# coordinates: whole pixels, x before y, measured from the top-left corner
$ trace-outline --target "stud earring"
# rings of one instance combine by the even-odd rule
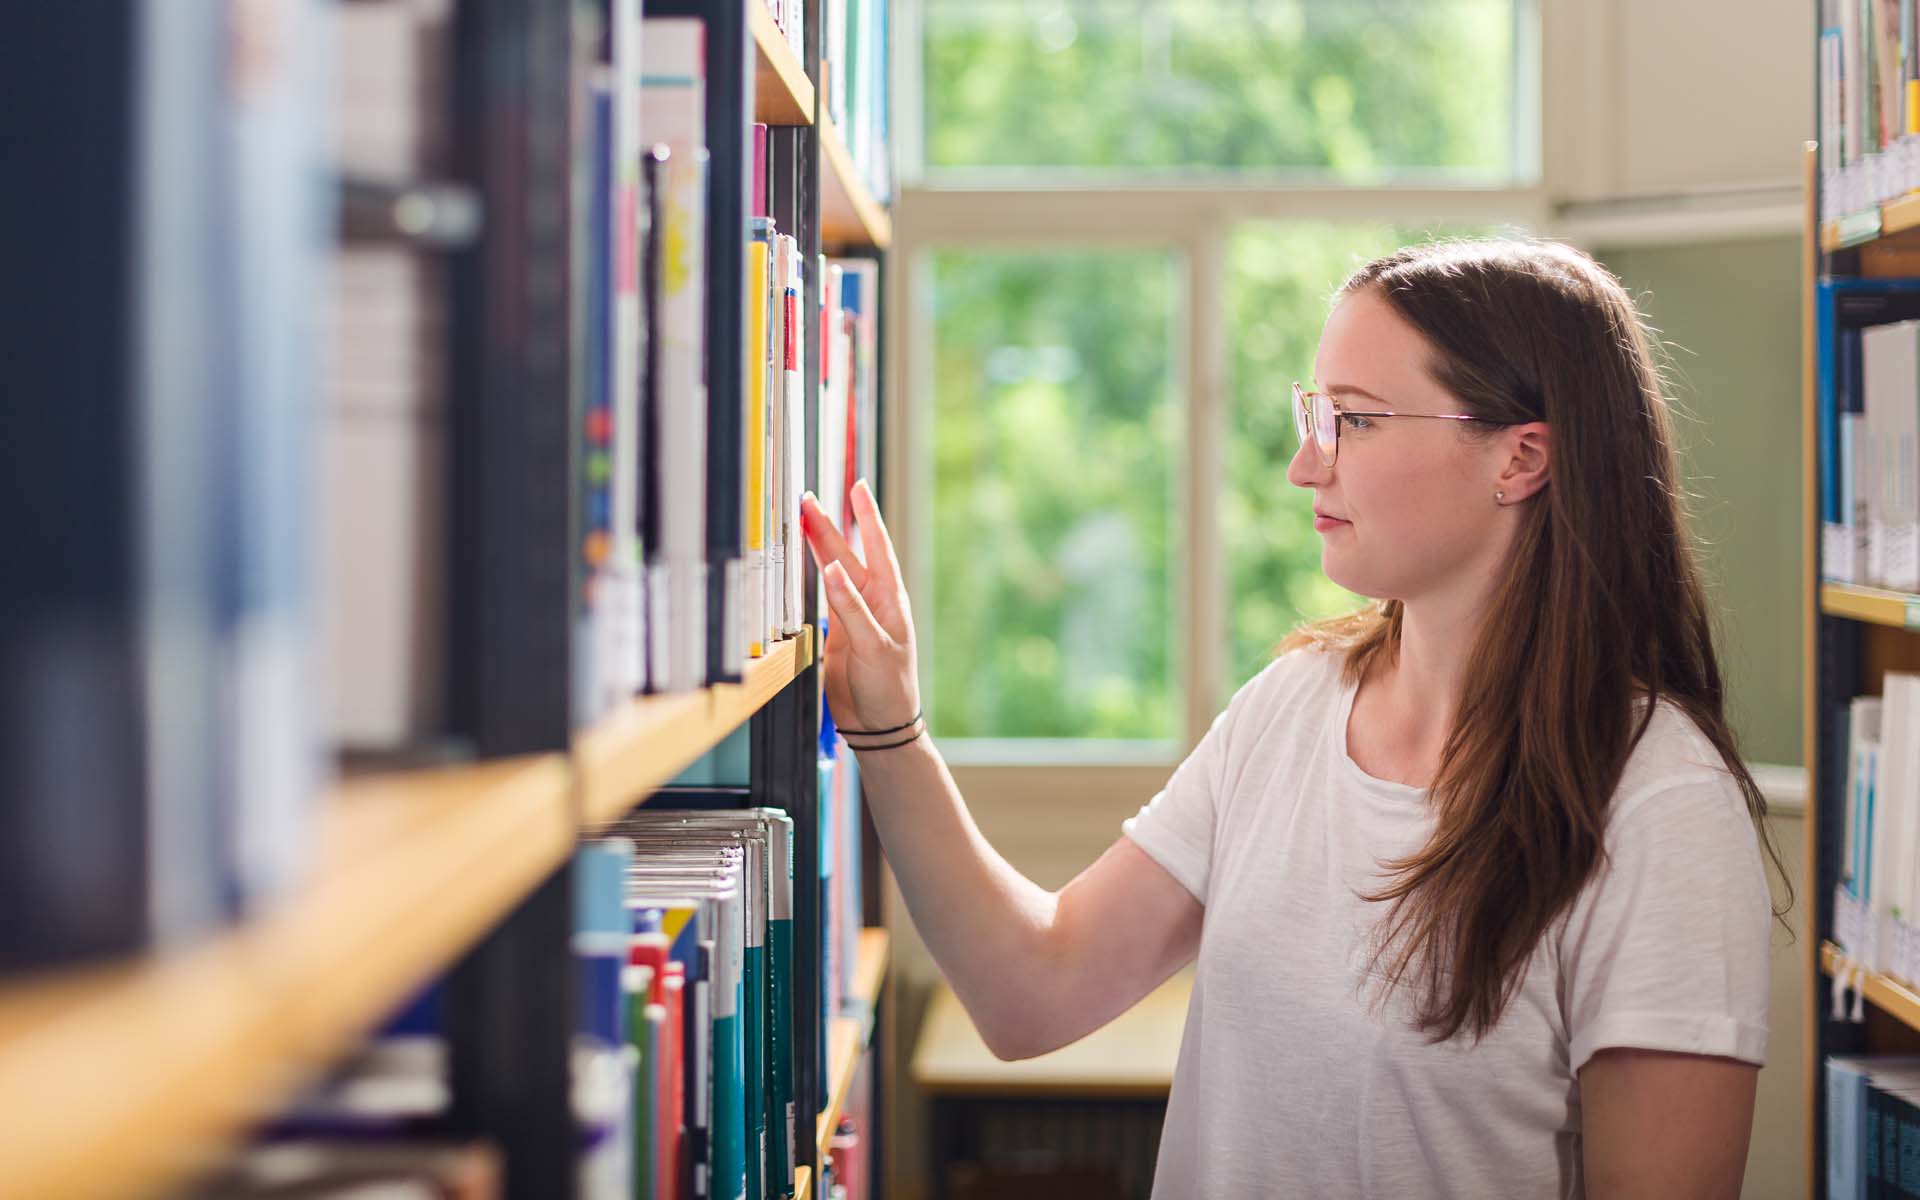
[[[1505,494],[1503,490],[1497,490],[1495,494],[1496,502],[1499,503],[1504,503]]]

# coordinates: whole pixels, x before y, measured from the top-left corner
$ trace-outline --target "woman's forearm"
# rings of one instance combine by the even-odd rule
[[[918,932],[990,1048],[1005,1058],[1022,1054],[1047,1017],[1043,982],[1059,973],[1048,969],[1058,898],[1021,874],[990,845],[979,830],[931,738],[925,735],[904,746],[861,753],[858,762],[861,782],[879,839]]]

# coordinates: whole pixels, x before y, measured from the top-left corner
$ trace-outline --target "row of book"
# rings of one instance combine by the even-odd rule
[[[335,219],[333,195],[319,183],[321,60],[305,53],[316,28],[313,5],[226,3],[38,11],[7,74],[47,134],[10,161],[18,178],[37,181],[9,208],[10,225],[40,232],[17,239],[10,307],[33,317],[13,348],[17,394],[41,399],[18,407],[0,447],[0,476],[20,501],[0,521],[0,826],[0,973],[185,939],[256,909],[302,874],[311,840],[311,799],[325,777],[312,668],[309,461],[315,426],[311,325],[318,259]]]
[[[1872,969],[1910,983],[1920,981],[1920,936],[1914,933],[1920,911],[1920,675],[1897,671],[1885,673],[1882,696],[1858,696],[1834,714],[1834,725],[1847,748],[1840,861],[1835,899],[1834,936],[1844,955]]]
[[[1826,1196],[1831,1200],[1887,1200],[1904,1197],[1920,1197],[1920,1057],[1891,1055],[1829,1055],[1823,1067],[1826,1105]]]
[[[1821,370],[1817,392],[1819,430],[1822,575],[1828,580],[1871,585],[1907,592],[1920,590],[1920,280],[1821,280],[1816,301]]]
[[[1916,20],[1916,0],[1820,0],[1819,137],[1822,178],[1822,219],[1836,219],[1866,210],[1920,188],[1920,20]]]
[[[590,186],[586,400],[580,430],[582,538],[575,681],[577,720],[590,721],[636,693],[682,691],[738,676],[746,661],[799,630],[804,615],[799,500],[805,489],[805,445],[809,426],[817,431],[822,504],[839,521],[852,480],[873,471],[878,264],[862,260],[806,262],[794,237],[768,215],[769,146],[766,126],[753,126],[749,221],[740,231],[748,271],[742,347],[714,345],[722,324],[711,319],[704,271],[710,179],[704,129],[703,22],[691,17],[640,17],[632,4],[615,24],[592,94],[593,175]],[[744,357],[743,410],[733,414],[706,403],[704,373],[709,351]],[[817,398],[802,394],[803,302],[810,274],[820,281],[821,377]],[[707,596],[716,576],[724,578],[722,660],[707,655]],[[719,447],[739,458],[740,495],[709,485],[707,467]],[[738,528],[737,546],[715,529]]]
[[[587,1197],[790,1197],[797,1156],[810,1131],[796,1127],[795,1037],[810,1036],[822,1067],[813,1108],[827,1105],[826,1027],[847,1005],[846,983],[827,989],[852,954],[827,940],[818,1028],[801,1030],[794,1001],[794,824],[784,811],[769,808],[705,810],[642,808],[578,852],[576,956],[580,969],[582,1051],[576,1055],[576,1079],[612,1079],[597,1091],[603,1103],[578,1113],[597,1152],[582,1159],[581,1194]],[[835,928],[841,907],[859,902],[859,879],[843,858],[837,865],[823,853],[819,885],[827,929]]]
[[[824,0],[825,33],[822,67],[825,90],[824,105],[829,119],[844,135],[855,172],[882,204],[890,200],[892,184],[888,138],[888,0]]]

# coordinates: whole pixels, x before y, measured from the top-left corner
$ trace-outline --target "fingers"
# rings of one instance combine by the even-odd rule
[[[803,530],[816,562],[824,570],[836,561],[843,564],[850,579],[856,589],[864,587],[868,571],[858,560],[832,521],[825,513],[812,492],[803,493],[801,504],[801,521]]]
[[[870,485],[863,477],[852,489],[852,500],[862,539],[865,563],[870,573],[878,573],[882,585],[888,591],[902,588],[899,565]]]
[[[857,589],[853,585],[843,562],[836,560],[826,565],[823,575],[835,630],[846,632],[856,655],[870,656],[885,648],[888,637],[875,618]]]

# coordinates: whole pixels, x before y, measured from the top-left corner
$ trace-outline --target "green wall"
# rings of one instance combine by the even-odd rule
[[[1790,236],[1598,252],[1599,257],[1624,281],[1667,346],[1667,368],[1694,522],[1721,622],[1722,665],[1728,682],[1730,713],[1748,761],[1800,764],[1801,654],[1797,580],[1801,571],[1800,390],[1800,239]]]

